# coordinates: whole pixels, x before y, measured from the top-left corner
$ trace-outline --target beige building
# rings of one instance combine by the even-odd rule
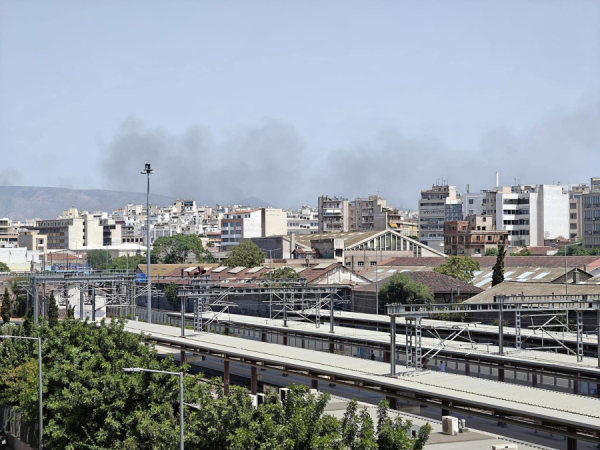
[[[323,196],[318,197],[318,229],[319,233],[336,232],[349,232],[349,204],[348,199],[335,197]]]
[[[287,213],[281,209],[273,208],[262,208],[262,236],[281,236],[287,234]]]
[[[35,230],[40,234],[47,236],[47,249],[76,249],[84,247],[98,247],[103,246],[104,227],[97,218],[90,214],[77,217],[47,220],[40,220],[36,222]]]
[[[495,229],[492,215],[469,215],[466,221],[449,221],[444,223],[444,253],[447,255],[470,256],[484,256],[487,250],[491,249],[498,250],[508,244],[508,231]]]
[[[583,231],[583,246],[585,249],[600,248],[600,177],[591,178],[590,193],[582,195]]]
[[[583,196],[590,193],[590,187],[584,184],[580,185],[572,186],[569,193],[569,234],[568,239],[581,239],[583,236]]]
[[[462,198],[457,194],[454,186],[436,184],[431,189],[421,190],[421,197],[419,201],[419,237],[421,242],[440,251],[443,251],[444,241],[444,223],[447,221],[457,221],[463,219],[462,208]]]
[[[35,230],[27,230],[20,233],[18,239],[18,243],[19,247],[24,247],[31,251],[35,250],[39,252],[44,256],[47,252],[47,236],[39,233]]]

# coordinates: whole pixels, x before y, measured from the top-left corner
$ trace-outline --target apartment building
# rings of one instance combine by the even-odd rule
[[[283,210],[274,208],[258,208],[260,209],[234,211],[224,214],[221,223],[221,251],[230,251],[243,240],[255,237],[263,237],[287,234],[287,215]]]
[[[366,231],[381,231],[387,229],[387,221],[381,219],[381,215],[386,209],[386,200],[378,195],[370,195],[366,198],[357,198],[348,204],[349,216],[349,232]]]
[[[582,195],[583,229],[583,247],[586,249],[600,248],[600,177],[591,178],[590,188],[590,192]]]
[[[319,233],[334,232],[349,232],[349,204],[347,198],[323,196],[318,197],[318,229]]]
[[[4,245],[10,244],[13,245],[17,245],[18,241],[18,233],[14,228],[12,223],[10,219],[6,218],[0,218],[0,243]]]
[[[104,232],[104,228],[98,219],[91,214],[85,214],[77,217],[66,218],[47,220],[38,220],[34,228],[40,234],[47,236],[47,249],[75,249],[83,247],[98,247],[103,246]]]
[[[444,241],[444,223],[447,221],[459,221],[463,219],[462,202],[462,198],[457,194],[454,186],[436,184],[430,189],[421,191],[421,197],[419,201],[419,238],[422,243],[439,251],[443,251]]]
[[[470,256],[484,256],[487,250],[492,249],[498,250],[508,244],[508,231],[504,230],[495,230],[492,215],[469,215],[465,221],[447,221],[444,225],[444,253],[447,255]]]
[[[565,237],[569,236],[570,223],[569,206],[569,192],[563,185],[536,185],[528,186],[520,185],[511,187],[497,187],[486,193],[486,214],[491,214],[494,219],[494,225],[497,230],[506,230],[509,234],[509,247],[530,246],[544,246],[544,239],[555,239],[560,236]]]
[[[319,217],[318,210],[304,205],[301,209],[287,212],[287,234],[314,234],[318,233],[319,227]]]
[[[585,184],[581,184],[579,185],[574,185],[569,187],[569,236],[565,236],[572,240],[577,239],[582,239],[583,235],[583,196],[590,193],[590,186]]]
[[[39,233],[35,230],[27,230],[19,232],[18,243],[18,247],[23,247],[30,251],[38,251],[41,255],[45,255],[47,252],[47,236]]]

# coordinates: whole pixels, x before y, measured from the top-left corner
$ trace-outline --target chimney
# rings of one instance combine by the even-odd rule
[[[579,283],[580,275],[578,270],[577,267],[573,273],[573,284],[577,284]]]
[[[468,183],[466,186],[466,192],[469,193],[470,193],[470,186]]]
[[[496,172],[496,178],[495,187],[498,188],[499,186],[499,172]]]
[[[295,249],[295,235],[294,233],[290,233],[290,258],[293,258],[293,253]]]

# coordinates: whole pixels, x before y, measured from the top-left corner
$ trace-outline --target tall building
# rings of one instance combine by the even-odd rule
[[[590,193],[590,185],[582,184],[578,185],[570,186],[569,193],[569,236],[565,236],[571,239],[581,239],[583,236],[583,196]]]
[[[583,247],[587,249],[600,248],[600,177],[591,178],[590,193],[583,194],[583,205],[582,209],[583,215]]]
[[[509,234],[509,247],[530,246],[544,246],[544,239],[554,239],[561,236],[565,238],[569,236],[569,194],[563,185],[539,185],[525,186],[521,185],[510,187],[497,187],[486,193],[486,209],[485,214],[492,214],[494,221],[494,225],[497,230],[506,230]]]
[[[366,231],[381,231],[387,229],[387,225],[386,221],[376,220],[381,218],[381,214],[386,210],[386,200],[378,195],[369,195],[368,198],[357,198],[352,202],[349,203],[349,232]]]
[[[40,234],[47,235],[47,249],[77,249],[85,246],[90,247],[99,247],[103,246],[104,238],[104,227],[97,218],[90,214],[84,214],[77,217],[65,218],[49,220],[38,220],[34,228]]]
[[[347,198],[341,198],[325,196],[320,196],[318,199],[318,229],[319,233],[332,232],[349,232],[349,204]]]
[[[455,186],[443,185],[433,185],[431,189],[421,191],[421,197],[419,201],[419,237],[421,242],[439,251],[443,251],[444,241],[444,223],[447,221],[459,221],[463,219],[462,204],[462,198],[457,194]]]
[[[277,235],[285,235],[287,232],[287,214],[280,209],[270,208],[261,208],[259,209],[234,211],[224,214],[221,223],[221,251],[230,251],[244,239]]]

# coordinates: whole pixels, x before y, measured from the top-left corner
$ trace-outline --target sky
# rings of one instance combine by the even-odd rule
[[[145,191],[145,180],[140,174],[146,161],[153,165],[151,191],[165,195],[196,198],[199,203],[229,203],[254,195],[276,206],[316,205],[319,194],[351,198],[378,193],[396,207],[416,208],[420,190],[446,181],[463,193],[469,183],[472,191],[493,188],[496,170],[502,185],[548,183],[588,183],[591,176],[600,176],[600,2],[596,0],[447,0],[435,1],[353,0],[239,1],[127,0],[68,1],[3,0],[0,6],[0,185],[19,185]]]

